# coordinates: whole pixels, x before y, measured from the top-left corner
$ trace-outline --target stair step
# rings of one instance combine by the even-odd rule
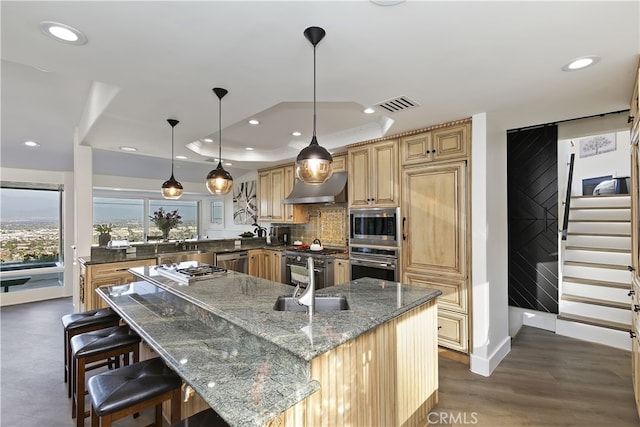
[[[627,270],[627,266],[618,266],[621,268],[609,268],[590,263],[577,263],[569,261],[566,261],[562,267],[562,274],[567,276],[598,280],[603,281],[607,281],[623,283],[629,286],[631,281],[631,275]]]
[[[570,233],[567,237],[567,245],[572,246],[582,246],[602,248],[624,249],[627,250],[631,247],[631,240],[630,236],[591,235],[576,234]]]
[[[628,206],[576,206],[571,206],[569,211],[578,210],[609,210],[626,209],[630,209],[630,207]]]
[[[599,220],[597,221],[593,220],[589,221],[579,220],[570,220],[568,227],[568,233],[586,234],[609,235],[630,235],[631,229],[631,225],[629,221],[625,221],[617,220],[619,221]]]
[[[575,196],[571,197],[571,206],[579,207],[588,206],[601,206],[605,207],[616,206],[630,206],[630,199],[629,195],[601,195],[597,196]]]
[[[622,303],[624,302],[613,301],[595,298],[583,296],[574,295],[570,294],[563,294],[561,298],[562,300],[582,303],[607,307],[626,310],[630,310],[630,302]]]
[[[598,268],[616,270],[621,270],[628,271],[628,267],[625,265],[606,264],[598,263],[587,262],[575,261],[565,261],[564,263],[565,265],[586,267],[591,268]]]
[[[630,237],[630,232],[628,233],[596,233],[590,232],[592,233],[582,232],[568,232],[568,236],[593,236],[602,237],[600,236],[609,237]]]
[[[560,286],[561,298],[565,295],[569,295],[578,297],[593,298],[602,300],[615,302],[629,306],[630,304],[629,287],[624,288],[601,286],[570,281],[563,281]]]
[[[603,326],[599,324],[595,325],[592,323],[600,323],[596,322],[583,323],[568,317],[565,321],[560,315],[556,322],[556,334],[612,347],[627,351],[631,351],[631,345],[632,341],[629,335],[630,327],[626,328],[621,327],[613,329],[608,326]]]
[[[603,248],[583,246],[568,245],[565,246],[565,250],[588,251],[611,252],[618,253],[631,254],[631,249],[609,248]]]
[[[585,316],[581,316],[567,313],[560,313],[557,318],[559,320],[571,321],[604,328],[617,330],[626,332],[631,330],[631,325],[619,322],[603,320]]]
[[[569,276],[564,276],[563,279],[564,282],[569,282],[576,283],[593,286],[597,286],[629,290],[631,289],[631,285],[627,283],[614,282],[584,278]]]
[[[574,221],[579,220],[629,220],[631,216],[631,212],[630,208],[606,209],[600,208],[584,209],[572,208],[570,211],[570,220]]]
[[[629,223],[630,225],[630,219],[573,219],[569,218],[569,223],[581,222],[588,223]]]

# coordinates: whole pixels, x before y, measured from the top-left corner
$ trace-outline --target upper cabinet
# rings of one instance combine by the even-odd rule
[[[258,186],[257,190],[258,218],[261,221],[283,223],[302,223],[307,222],[308,218],[306,205],[284,205],[283,200],[291,193],[295,179],[295,166],[292,164],[258,171]]]
[[[398,175],[398,140],[389,140],[355,147],[348,150],[348,168],[349,174],[348,187],[349,207],[395,207],[399,206]]]
[[[464,123],[459,125],[451,126],[440,129],[436,129],[422,133],[402,138],[400,143],[401,149],[401,161],[403,165],[420,164],[427,162],[466,158],[468,155],[468,142],[471,124],[469,123]]]
[[[345,154],[341,154],[339,155],[333,155],[333,172],[346,172],[347,170],[347,155]]]

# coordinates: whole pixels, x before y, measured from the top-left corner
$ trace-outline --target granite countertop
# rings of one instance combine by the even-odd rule
[[[315,314],[311,321],[306,313],[273,311],[273,306],[278,296],[292,294],[290,286],[231,271],[225,276],[183,285],[157,273],[154,267],[140,267],[129,270],[144,281],[123,285],[98,288],[98,292],[183,378],[199,395],[232,426],[261,426],[317,390],[319,385],[310,379],[309,360],[348,341],[405,312],[438,296],[440,291],[367,278],[317,291],[317,295],[345,295],[351,308],[346,311]]]

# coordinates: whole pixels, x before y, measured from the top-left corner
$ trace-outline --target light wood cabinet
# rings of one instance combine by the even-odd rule
[[[348,259],[343,259],[337,258],[334,262],[334,284],[336,285],[346,283],[351,280],[351,276],[350,263]]]
[[[470,150],[470,123],[458,123],[401,139],[402,170],[401,175],[402,245],[401,266],[403,283],[441,290],[442,294],[438,299],[438,337],[440,346],[463,353],[468,353],[470,346],[470,290],[469,283],[470,259],[469,236],[470,218],[468,205],[470,184],[467,170]]]
[[[630,131],[631,143],[631,187],[630,191],[631,199],[631,235],[632,257],[632,288],[630,293],[632,308],[632,323],[631,327],[632,347],[632,377],[637,411],[640,416],[640,123],[638,102],[640,97],[640,66],[636,76],[631,102],[631,114],[633,118]]]
[[[289,164],[275,168],[267,169],[258,171],[257,203],[258,207],[258,218],[260,221],[280,223],[304,223],[308,221],[308,213],[306,205],[284,205],[283,201],[290,193],[293,187],[295,180],[295,165]]]
[[[347,172],[348,168],[347,167],[347,156],[348,155],[345,154],[341,155],[336,155],[332,156],[333,158],[333,172]]]
[[[415,164],[464,158],[468,157],[468,142],[471,130],[469,122],[437,129],[402,138],[400,141],[401,163],[405,165]]]
[[[250,275],[277,282],[282,282],[282,275],[281,271],[282,263],[282,252],[268,249],[252,249],[248,251],[248,274]]]
[[[349,206],[354,208],[361,207],[397,207],[399,203],[398,180],[398,140],[389,140],[348,149],[348,170],[349,174],[348,187]]]
[[[263,267],[263,259],[262,257],[263,253],[263,249],[253,249],[248,251],[248,274],[253,276],[260,277],[262,273]]]
[[[95,290],[100,286],[115,285],[122,285],[136,281],[135,277],[127,270],[131,268],[156,265],[156,258],[151,259],[97,264],[90,264],[80,263],[79,297],[80,305],[80,311],[90,310],[107,307],[106,302],[96,294]]]

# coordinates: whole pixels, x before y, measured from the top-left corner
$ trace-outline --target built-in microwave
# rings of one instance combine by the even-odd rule
[[[349,227],[350,233],[350,239],[349,244],[362,244],[392,246],[399,247],[399,208],[367,208],[363,209],[350,209],[349,213],[350,219]]]

